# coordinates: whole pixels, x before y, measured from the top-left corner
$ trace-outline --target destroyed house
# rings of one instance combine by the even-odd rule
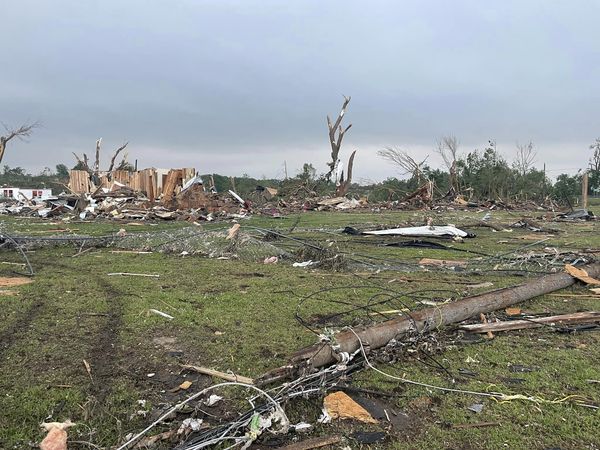
[[[100,172],[96,175],[83,170],[70,170],[69,189],[75,194],[92,194],[98,192],[108,193],[124,189],[143,194],[152,202],[161,196],[171,198],[181,192],[185,183],[196,178],[195,168],[167,169],[148,168],[138,171],[114,170],[110,172]]]
[[[53,196],[51,189],[43,188],[30,188],[8,187],[2,187],[0,190],[0,194],[3,199],[26,200],[45,200]]]

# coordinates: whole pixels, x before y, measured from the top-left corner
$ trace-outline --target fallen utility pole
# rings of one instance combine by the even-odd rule
[[[535,279],[521,285],[505,288],[466,298],[437,307],[418,310],[404,316],[389,320],[366,328],[344,331],[335,335],[335,343],[339,350],[335,352],[332,346],[319,343],[300,350],[292,358],[291,363],[292,367],[305,367],[310,366],[317,368],[329,365],[341,359],[339,353],[343,352],[351,354],[360,348],[358,336],[364,345],[371,349],[381,348],[393,339],[401,339],[403,335],[411,333],[424,333],[445,325],[461,322],[472,317],[477,317],[482,313],[486,313],[505,308],[518,303],[574,285],[576,279],[566,272],[562,272]],[[600,277],[600,263],[581,267],[592,277]]]

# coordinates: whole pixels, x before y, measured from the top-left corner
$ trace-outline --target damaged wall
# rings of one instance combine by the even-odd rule
[[[194,177],[196,173],[195,168],[169,169],[165,169],[148,168],[139,171],[133,172],[121,170],[116,170],[102,173],[96,183],[91,179],[89,173],[84,170],[71,170],[68,187],[74,193],[78,194],[87,193],[91,193],[100,188],[111,189],[115,182],[128,187],[135,191],[143,193],[152,201],[161,195],[164,191],[169,180],[176,179],[175,183],[168,186],[170,195],[176,195],[186,181]],[[174,177],[173,173],[178,174]]]

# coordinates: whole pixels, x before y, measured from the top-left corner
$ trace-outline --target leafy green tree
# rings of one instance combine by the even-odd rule
[[[57,164],[55,168],[57,176],[61,179],[64,179],[69,178],[69,171],[68,167],[64,164]]]
[[[514,184],[514,172],[508,165],[506,161],[497,151],[494,144],[490,140],[490,146],[486,148],[482,153],[476,150],[467,154],[466,158],[460,158],[457,162],[458,174],[462,184],[463,189],[469,188],[473,190],[473,194],[476,198],[485,199],[489,199],[504,198],[511,193],[511,188]]]
[[[595,142],[589,147],[593,152],[589,162],[589,177],[588,184],[590,192],[598,194],[600,191],[600,138],[596,138]]]
[[[559,201],[567,201],[573,203],[574,199],[580,194],[581,186],[581,175],[579,174],[572,176],[565,174],[560,174],[557,178],[552,190],[555,198]]]

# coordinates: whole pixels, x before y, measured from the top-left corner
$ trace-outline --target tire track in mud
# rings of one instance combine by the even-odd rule
[[[10,349],[14,344],[19,342],[23,338],[31,324],[40,316],[45,304],[44,298],[36,298],[29,307],[18,315],[14,323],[7,328],[7,329],[0,333],[0,361],[2,361],[5,355],[6,351]]]
[[[119,369],[119,361],[122,356],[118,346],[120,330],[122,326],[123,304],[120,293],[111,283],[99,276],[94,276],[91,280],[98,284],[98,301],[106,301],[108,310],[102,322],[89,328],[90,334],[78,337],[78,342],[73,343],[65,342],[65,344],[81,345],[86,348],[82,357],[91,364],[93,381],[89,388],[81,387],[96,399],[101,404],[112,391],[112,385]],[[0,333],[0,362],[4,360],[7,351],[29,337],[29,333],[35,328],[35,322],[55,313],[47,294],[30,294],[33,300],[27,309],[18,314],[12,325]],[[52,270],[63,269],[66,275],[77,270],[72,266],[52,261],[51,266]],[[79,361],[72,363],[77,365],[83,362]]]
[[[91,386],[90,393],[94,396],[98,403],[102,403],[113,390],[113,382],[121,370],[118,363],[121,357],[121,353],[118,346],[120,330],[123,322],[123,303],[120,292],[118,292],[112,284],[98,276],[96,280],[103,290],[108,307],[108,316],[105,322],[94,335],[90,340],[87,357],[92,369],[92,374],[94,381]]]

